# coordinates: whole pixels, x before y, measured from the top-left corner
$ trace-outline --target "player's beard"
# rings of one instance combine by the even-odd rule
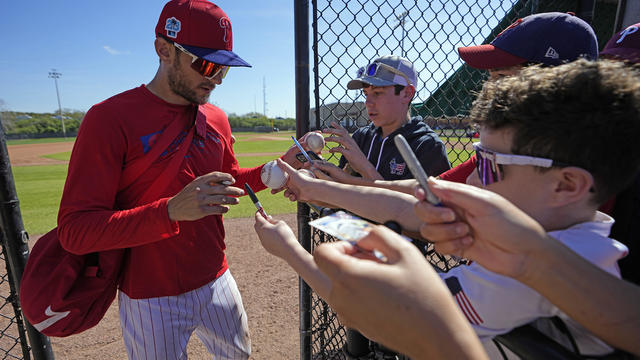
[[[168,73],[168,80],[171,91],[187,100],[192,103],[196,103],[201,105],[207,103],[211,92],[206,93],[206,95],[199,96],[195,90],[189,86],[186,80],[182,75],[180,67],[180,63],[179,56],[176,56],[176,60],[173,64]]]

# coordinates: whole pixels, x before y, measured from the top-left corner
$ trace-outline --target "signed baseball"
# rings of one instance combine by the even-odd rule
[[[288,179],[288,175],[278,166],[275,160],[273,160],[265,164],[261,172],[261,179],[265,186],[274,189],[279,189],[283,187],[286,183]]]
[[[306,144],[307,144],[312,151],[318,154],[321,152],[325,145],[324,137],[321,134],[316,132],[311,132],[313,133],[309,133],[305,139]]]

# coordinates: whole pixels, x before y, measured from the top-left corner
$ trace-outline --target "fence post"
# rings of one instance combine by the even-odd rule
[[[298,138],[309,131],[309,113],[310,107],[309,88],[309,0],[294,0],[294,9],[295,17],[294,22],[295,44],[295,69],[296,91],[296,134]],[[299,284],[300,343],[300,360],[311,360],[311,289],[300,277]],[[311,252],[311,235],[309,223],[309,206],[303,203],[298,203],[297,208],[298,230],[298,238],[302,245],[307,251]]]
[[[5,258],[8,272],[10,276],[9,280],[13,294],[17,298],[19,293],[21,277],[25,266],[29,251],[28,246],[28,236],[24,228],[19,207],[19,203],[12,174],[3,126],[0,126],[0,205],[0,211],[3,246],[5,251]],[[54,359],[49,338],[40,333],[25,319],[26,329],[34,358],[37,360]],[[25,358],[29,359],[28,346],[24,337],[24,329],[22,325],[19,301],[14,301],[14,305],[23,351]]]

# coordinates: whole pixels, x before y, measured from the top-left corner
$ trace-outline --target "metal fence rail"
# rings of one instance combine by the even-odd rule
[[[457,47],[486,44],[515,20],[534,13],[556,11],[573,12],[593,25],[602,48],[613,32],[618,2],[609,0],[441,0],[420,1],[398,0],[312,0],[312,96],[308,127],[313,130],[328,127],[331,121],[335,121],[352,130],[367,124],[368,120],[362,92],[346,89],[347,82],[356,77],[356,70],[379,56],[390,54],[401,55],[414,63],[419,73],[416,95],[411,107],[412,115],[420,115],[427,124],[438,132],[447,147],[450,161],[454,165],[466,160],[472,151],[469,123],[467,117],[475,93],[486,79],[485,72],[471,68],[463,63],[458,56]],[[301,298],[310,299],[310,324],[301,324],[301,333],[311,336],[311,343],[301,343],[301,355],[303,359],[346,359],[342,349],[346,342],[347,332],[328,305],[306,286],[301,293]],[[445,271],[457,263],[450,258],[442,257],[430,248],[426,256],[435,267]],[[311,237],[310,251],[320,244],[334,239],[319,231],[300,233],[302,242],[305,234]],[[382,354],[374,354],[372,358],[382,358]]]

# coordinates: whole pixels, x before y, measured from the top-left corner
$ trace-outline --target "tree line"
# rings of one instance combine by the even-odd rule
[[[86,112],[81,111],[64,109],[62,112],[62,120],[58,113],[39,113],[4,111],[0,111],[0,120],[5,134],[9,137],[36,137],[51,136],[63,136],[62,121],[63,119],[67,136],[75,136]],[[296,121],[291,118],[270,118],[258,113],[250,113],[243,115],[239,115],[232,113],[228,115],[230,126],[232,130],[236,129],[249,130],[253,129],[261,131],[287,130],[294,130]]]

